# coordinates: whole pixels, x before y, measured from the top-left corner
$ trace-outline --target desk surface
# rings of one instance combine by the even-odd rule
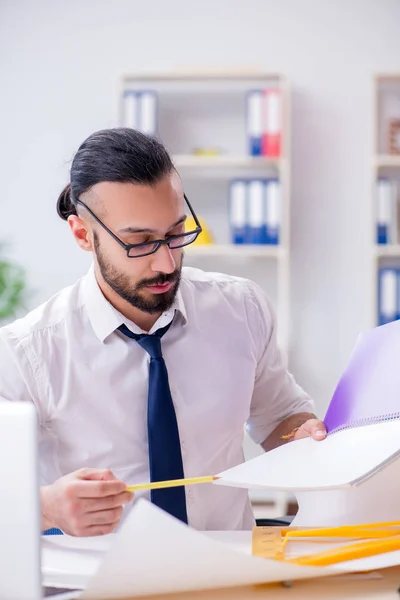
[[[379,578],[375,577],[368,578],[360,576],[341,576],[298,581],[293,583],[292,587],[286,588],[277,584],[241,587],[168,595],[146,596],[147,600],[263,600],[277,599],[282,600],[311,600],[315,599],[332,600],[340,599],[345,600],[400,600],[400,594],[396,591],[400,586],[400,567],[388,568],[378,572]]]

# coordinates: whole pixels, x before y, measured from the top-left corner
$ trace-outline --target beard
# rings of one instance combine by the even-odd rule
[[[183,253],[179,268],[170,274],[159,273],[155,278],[143,279],[133,285],[130,277],[118,271],[104,256],[101,250],[97,234],[94,231],[94,249],[99,268],[104,281],[108,284],[111,289],[132,306],[143,312],[150,314],[154,314],[163,312],[167,310],[173,305],[180,283],[183,258]],[[162,285],[168,283],[173,283],[172,287],[164,293],[152,295],[150,291],[146,288],[150,285]]]

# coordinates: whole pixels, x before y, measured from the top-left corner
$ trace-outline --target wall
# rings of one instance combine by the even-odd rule
[[[284,72],[294,87],[293,111],[292,318],[292,368],[300,381],[316,399],[319,412],[323,412],[360,329],[369,325],[368,295],[370,282],[370,157],[372,141],[371,74],[377,71],[400,71],[400,4],[395,0],[339,0],[332,2],[305,0],[204,0],[198,3],[185,0],[149,0],[143,3],[136,0],[82,0],[56,1],[2,0],[0,7],[0,161],[1,183],[0,208],[0,238],[12,242],[11,253],[28,267],[32,292],[30,300],[32,307],[85,272],[90,259],[75,247],[65,225],[55,216],[54,203],[67,178],[69,162],[82,139],[96,129],[116,125],[118,78],[124,72],[157,71],[195,66],[216,68],[255,66],[265,71]]]

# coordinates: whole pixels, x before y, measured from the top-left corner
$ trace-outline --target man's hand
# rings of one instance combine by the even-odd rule
[[[326,428],[323,422],[315,418],[313,418],[306,421],[299,427],[294,436],[292,440],[297,440],[308,437],[312,437],[314,439],[319,441],[324,439],[327,435]]]
[[[117,526],[122,514],[123,506],[132,500],[133,494],[126,491],[126,484],[116,478],[111,471],[104,469],[91,469],[85,468],[69,474],[57,480],[52,484],[41,488],[42,526],[44,530],[54,527],[58,528],[70,535],[79,536],[94,536],[111,533]]]
[[[326,429],[324,424],[312,413],[298,413],[288,417],[282,421],[262,444],[265,451],[268,451],[286,443],[307,437],[311,437],[317,440],[323,440],[326,436]]]

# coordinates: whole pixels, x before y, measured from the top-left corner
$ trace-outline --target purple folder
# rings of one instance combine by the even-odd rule
[[[363,332],[358,339],[346,368],[340,379],[330,403],[324,421],[329,433],[352,427],[357,427],[387,420],[400,418],[400,320]]]

